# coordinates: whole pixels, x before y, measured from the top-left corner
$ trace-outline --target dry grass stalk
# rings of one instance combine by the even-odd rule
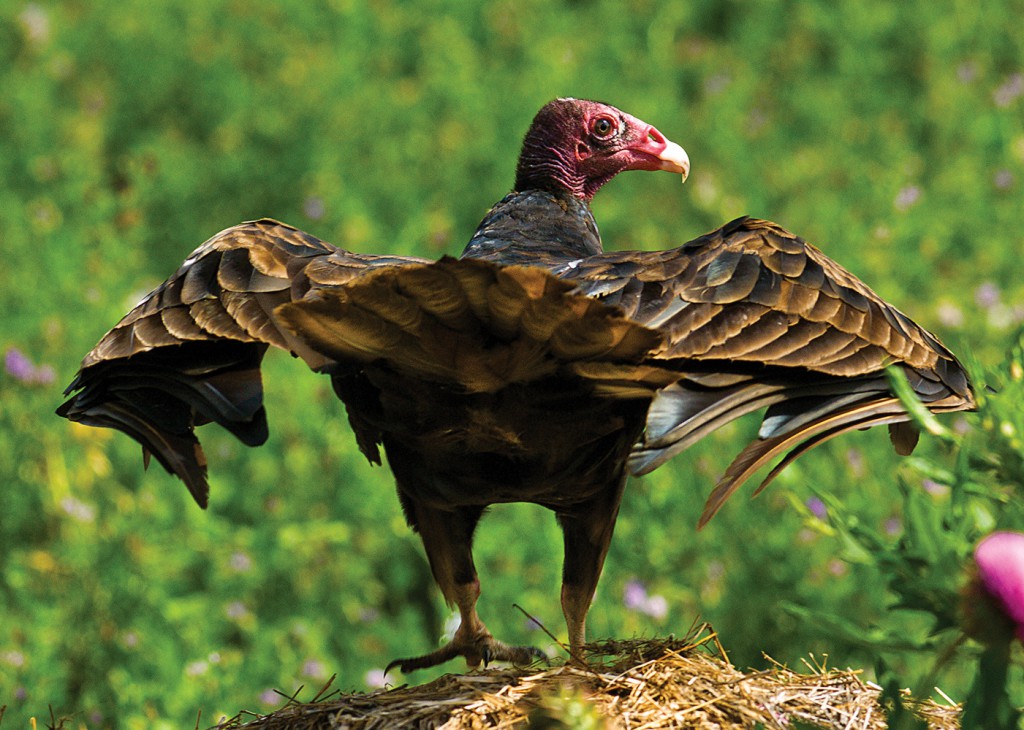
[[[608,641],[588,646],[588,667],[570,664],[549,668],[497,668],[463,675],[447,675],[424,685],[322,698],[326,688],[310,703],[291,700],[281,709],[263,717],[246,711],[219,726],[223,729],[272,730],[368,729],[404,727],[455,729],[511,728],[524,726],[616,728],[631,730],[662,728],[724,729],[729,728],[789,729],[796,726],[853,730],[880,730],[886,727],[885,714],[878,700],[879,688],[861,680],[857,672],[809,665],[810,674],[800,674],[778,664],[765,671],[742,672],[707,647],[716,637],[705,630],[701,639]],[[934,730],[958,729],[959,708],[928,702],[915,704],[915,710]]]

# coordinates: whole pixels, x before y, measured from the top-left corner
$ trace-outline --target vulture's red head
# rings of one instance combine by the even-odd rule
[[[654,127],[609,105],[593,101],[563,98],[550,102],[537,113],[525,138],[517,169],[515,189],[519,191],[538,189],[556,193],[567,193],[589,202],[600,187],[620,172],[631,170],[664,170],[687,176],[690,163],[685,152],[679,145],[669,141]]]

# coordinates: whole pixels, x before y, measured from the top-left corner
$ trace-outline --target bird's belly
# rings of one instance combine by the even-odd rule
[[[381,392],[381,411],[375,425],[382,426],[382,440],[400,492],[409,497],[442,508],[512,502],[532,502],[556,509],[582,503],[619,483],[624,472],[626,459],[642,430],[648,402],[596,398],[587,384],[570,379],[528,383],[485,394],[456,394],[440,391],[435,384],[406,385],[400,392],[390,389]]]
[[[623,434],[616,438],[602,439],[598,445],[558,454],[540,455],[525,458],[499,453],[475,452],[455,449],[440,451],[414,449],[385,443],[390,464],[395,472],[399,490],[411,498],[442,509],[460,506],[485,506],[498,503],[527,502],[539,504],[557,510],[586,502],[619,482],[633,438]]]

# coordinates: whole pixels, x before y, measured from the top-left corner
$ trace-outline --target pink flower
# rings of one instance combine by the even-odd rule
[[[986,537],[976,546],[974,556],[978,572],[978,581],[984,590],[1012,623],[1017,637],[1024,642],[1024,533],[1010,532],[996,532]]]

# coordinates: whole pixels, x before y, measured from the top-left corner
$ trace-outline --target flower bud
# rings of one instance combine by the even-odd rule
[[[965,629],[971,636],[988,643],[1011,633],[1024,642],[1024,534],[1013,532],[996,532],[986,537],[976,546],[974,554],[975,571],[963,594]]]

